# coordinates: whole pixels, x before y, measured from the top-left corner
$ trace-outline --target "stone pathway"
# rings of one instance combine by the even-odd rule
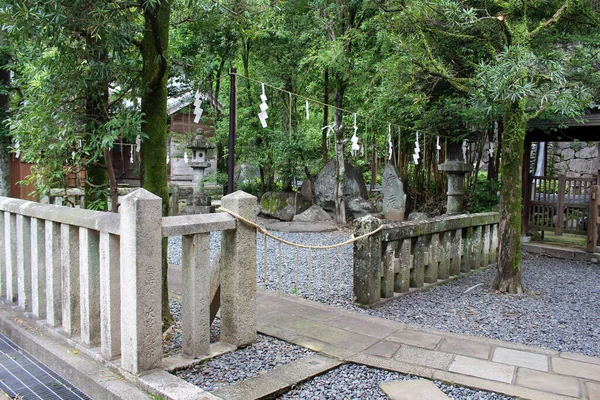
[[[421,328],[333,307],[286,295],[281,295],[258,290],[257,299],[258,331],[310,349],[336,359],[423,377],[527,399],[556,399],[577,398],[600,400],[600,358],[596,358],[487,339]]]

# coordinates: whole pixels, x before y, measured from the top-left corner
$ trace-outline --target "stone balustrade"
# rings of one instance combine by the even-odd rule
[[[444,216],[429,220],[388,223],[380,232],[354,243],[354,293],[356,303],[368,306],[376,304],[383,298],[393,297],[395,292],[407,292],[412,288],[418,288],[465,273],[496,263],[497,259],[499,213],[493,212],[485,213]],[[373,231],[381,225],[381,221],[373,217],[365,217],[356,222],[355,237]]]
[[[161,301],[162,275],[162,237],[182,235],[183,243],[182,344],[184,354],[193,358],[209,354],[210,322],[210,231],[223,231],[221,248],[224,256],[220,257],[222,340],[237,346],[250,345],[256,338],[256,266],[256,231],[240,224],[227,213],[162,218],[160,198],[142,188],[123,197],[119,214],[42,204],[0,196],[0,296],[9,305],[29,313],[49,329],[57,330],[70,339],[92,349],[97,348],[104,359],[135,375],[160,367],[162,362]],[[243,192],[236,192],[221,199],[223,206],[250,219],[256,218],[256,198]]]

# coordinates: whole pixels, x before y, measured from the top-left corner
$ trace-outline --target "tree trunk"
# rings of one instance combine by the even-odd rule
[[[346,214],[344,196],[344,186],[345,168],[344,149],[345,145],[344,134],[344,127],[342,118],[343,116],[342,110],[344,93],[347,85],[342,79],[336,79],[335,105],[336,107],[334,115],[335,134],[336,174],[335,202],[336,214],[336,219],[338,224],[346,224]]]
[[[147,137],[142,148],[142,157],[144,161],[144,188],[157,195],[163,199],[163,216],[168,215],[169,204],[168,179],[166,164],[167,110],[167,87],[168,69],[166,56],[168,48],[170,1],[152,2],[148,1],[144,6],[145,22],[145,28],[142,42],[140,47],[143,61],[142,78],[142,95],[141,106],[145,119],[141,130],[146,133]],[[163,241],[162,284],[162,313],[163,329],[167,329],[174,321],[169,308],[167,277],[167,242],[166,237]]]
[[[507,104],[504,120],[503,151],[501,162],[501,172],[502,176],[500,192],[501,192],[499,242],[499,257],[497,266],[498,270],[493,286],[498,290],[516,294],[523,293],[521,276],[522,272],[521,263],[521,228],[522,190],[521,173],[523,160],[524,142],[527,120],[525,110],[525,101]]]

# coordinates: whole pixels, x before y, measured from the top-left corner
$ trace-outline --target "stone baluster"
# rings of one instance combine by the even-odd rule
[[[450,255],[450,274],[454,276],[460,275],[462,263],[463,246],[462,239],[463,237],[462,232],[462,228],[454,230],[451,234]]]
[[[99,246],[99,232],[81,227],[79,231],[80,257],[80,305],[81,327],[81,334],[82,342],[89,346],[97,346],[100,342],[100,305]]]
[[[8,239],[5,236],[5,221],[4,212],[0,211],[0,297],[6,297],[6,267],[5,243]]]
[[[29,311],[31,310],[31,241],[30,218],[22,215],[17,215],[17,289],[18,305],[22,310]]]
[[[120,241],[119,236],[104,232],[100,233],[99,248],[100,257],[99,262],[100,286],[100,321],[101,353],[104,358],[110,360],[121,354],[121,338],[120,325],[121,321],[120,290]]]
[[[224,231],[222,235],[221,258],[221,314],[222,340],[237,346],[251,345],[256,339],[256,229],[238,221],[237,229],[230,231]],[[252,221],[256,220],[257,208],[257,202],[256,197],[241,191],[237,191],[222,198],[222,206]]]
[[[399,265],[399,270],[396,276],[395,283],[395,292],[408,292],[410,287],[410,273],[413,266],[414,258],[411,252],[412,242],[411,238],[406,238],[401,241],[400,248],[400,258],[396,260]]]
[[[354,295],[358,304],[367,306],[377,303],[381,297],[380,287],[381,283],[381,231],[355,242],[353,247],[354,257],[353,275]],[[377,229],[381,224],[380,220],[372,216],[366,216],[355,221],[355,237],[361,236]]]
[[[439,262],[438,269],[438,279],[448,279],[450,274],[451,245],[451,231],[446,231],[441,233],[440,234],[440,243],[438,257]]]
[[[80,299],[79,266],[79,229],[75,226],[65,224],[61,224],[61,290],[62,296],[61,300],[62,308],[62,325],[66,333],[70,336],[80,333],[80,308],[79,303]]]
[[[16,215],[9,212],[4,212],[5,251],[6,285],[6,299],[10,302],[15,302],[17,298],[17,251],[16,253],[17,239]]]
[[[121,305],[121,366],[125,370],[136,375],[161,366],[162,354],[161,319],[162,255],[162,234],[161,230],[162,218],[162,199],[144,189],[139,189],[123,198],[120,209],[120,230],[121,238],[120,249],[121,269],[120,273]]]
[[[484,226],[483,227],[483,238],[482,257],[482,261],[483,267],[487,267],[490,263],[490,257],[491,235],[491,225],[486,225]]]
[[[36,218],[31,218],[30,224],[31,238],[31,300],[32,312],[38,319],[46,319],[46,271],[45,248],[45,225],[44,221]]]
[[[472,269],[478,269],[482,267],[483,257],[482,226],[473,226],[472,249],[473,258],[472,265]]]
[[[470,272],[472,268],[473,264],[473,246],[472,248],[473,240],[473,227],[470,226],[463,229],[462,234],[462,250],[461,272],[466,273]]]
[[[383,264],[381,284],[381,297],[386,298],[393,297],[394,289],[394,282],[395,268],[394,264],[395,256],[398,246],[398,241],[394,242],[387,242],[386,247],[384,260]]]
[[[491,249],[490,253],[491,257],[491,263],[493,264],[497,264],[498,260],[498,252],[499,230],[499,226],[498,224],[494,224],[493,226],[492,224],[491,243]]]
[[[438,279],[438,264],[439,262],[438,253],[440,245],[439,236],[436,232],[430,236],[429,244],[426,251],[428,256],[424,273],[424,282],[429,283],[436,283]]]
[[[420,288],[424,286],[425,265],[426,265],[428,256],[427,253],[430,239],[430,235],[420,235],[417,239],[414,249],[413,254],[414,258],[413,269],[411,270],[410,285],[411,287]]]
[[[210,292],[211,288],[210,259],[210,233],[187,235],[182,236],[182,304],[181,319],[182,327],[182,346],[184,354],[191,357],[198,357],[209,354],[210,346]]]
[[[46,279],[45,283],[46,287],[46,321],[53,327],[58,327],[62,322],[62,306],[61,283],[61,243],[60,224],[46,220],[45,223],[45,265]]]

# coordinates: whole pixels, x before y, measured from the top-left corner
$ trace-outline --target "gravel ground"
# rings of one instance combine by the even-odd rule
[[[418,377],[377,369],[355,364],[346,364],[325,374],[316,377],[311,380],[301,384],[283,395],[279,399],[354,399],[388,400],[379,387],[379,383],[395,380],[401,380],[422,379]],[[441,390],[452,399],[489,400],[503,400],[512,398],[489,392],[478,391],[462,387],[446,385],[438,381],[433,381]]]

